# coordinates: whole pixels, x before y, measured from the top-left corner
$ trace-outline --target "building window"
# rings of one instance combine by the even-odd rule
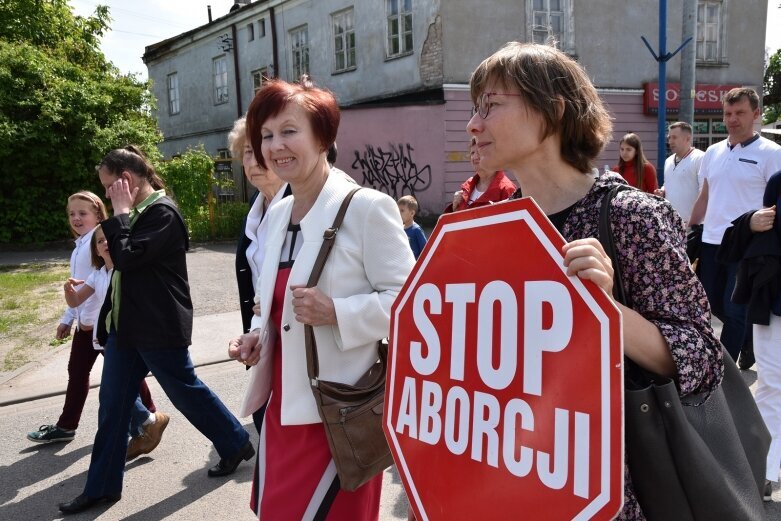
[[[394,57],[408,54],[413,52],[412,13],[412,0],[386,0],[387,22],[387,57]]]
[[[259,33],[259,38],[266,37],[265,19],[261,18],[258,23]]]
[[[339,72],[356,68],[355,42],[354,21],[354,9],[349,9],[332,15],[334,46],[334,71]]]
[[[168,105],[169,109],[169,115],[179,114],[180,110],[180,104],[178,80],[178,73],[172,73],[167,76]]]
[[[225,56],[221,56],[213,59],[213,71],[215,100],[215,104],[220,104],[228,102],[228,86],[227,61]]]
[[[706,62],[717,63],[723,61],[723,56],[721,55],[722,29],[722,2],[710,0],[707,1],[699,0],[697,10],[697,28],[696,59],[701,62]]]
[[[721,118],[698,118],[694,120],[693,129],[693,146],[704,151],[710,146],[727,138],[728,134],[726,126]]]
[[[309,74],[309,54],[308,31],[307,25],[291,30],[290,35],[292,56],[292,70],[293,76],[292,81],[296,81],[304,74]]]
[[[553,44],[561,50],[570,54],[574,54],[572,0],[526,0],[527,36],[530,41],[540,44]]]
[[[250,22],[247,26],[248,41],[253,41],[255,37],[254,24]]]
[[[251,72],[253,84],[253,93],[256,94],[262,87],[265,82],[268,78],[267,72],[267,68],[265,67]]]

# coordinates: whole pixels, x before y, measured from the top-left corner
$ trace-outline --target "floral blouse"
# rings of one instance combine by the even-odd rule
[[[722,349],[711,327],[711,312],[704,289],[690,267],[685,250],[685,234],[683,221],[667,200],[635,190],[620,192],[611,203],[610,217],[624,285],[633,302],[633,309],[657,326],[669,346],[677,368],[677,381],[681,395],[697,392],[709,393],[720,384],[723,372]],[[614,185],[627,183],[616,173],[599,173],[594,185],[585,197],[573,206],[560,231],[567,241],[598,236],[600,210],[603,198]],[[635,496],[629,472],[625,466],[625,501],[622,510],[616,519],[631,521],[646,520]]]

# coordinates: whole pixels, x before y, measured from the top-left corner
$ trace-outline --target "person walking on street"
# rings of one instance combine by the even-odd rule
[[[638,135],[633,133],[627,133],[622,138],[619,144],[619,161],[618,165],[614,167],[614,171],[618,172],[630,185],[648,193],[654,193],[658,188],[658,182],[655,168],[646,158],[644,154],[641,141]]]
[[[665,161],[664,170],[664,185],[655,192],[658,195],[667,198],[688,226],[694,204],[700,192],[701,186],[699,171],[704,152],[692,146],[692,126],[685,122],[679,121],[670,125],[668,132],[668,143],[672,153]]]
[[[256,160],[251,143],[246,134],[246,116],[234,121],[234,126],[228,137],[228,143],[233,157],[242,157],[243,172],[250,184],[258,190],[251,200],[249,212],[245,218],[244,224],[237,246],[235,263],[243,332],[248,334],[254,311],[255,286],[259,277],[265,251],[266,232],[267,228],[265,217],[270,209],[282,199],[291,193],[289,186],[270,169],[261,167]],[[251,414],[256,429],[260,434],[265,404]]]
[[[320,379],[354,383],[378,359],[378,341],[389,334],[390,308],[415,263],[394,199],[369,188],[359,189],[351,200],[317,285],[306,287],[322,245],[325,229],[331,225],[346,196],[357,187],[329,166],[326,152],[337,135],[340,113],[334,94],[314,86],[305,75],[298,85],[274,79],[263,86],[250,105],[247,116],[248,134],[260,166],[271,168],[292,187],[292,195],[269,210],[266,250],[256,293],[260,311],[252,320],[251,332],[231,341],[228,355],[253,366],[241,412],[251,413],[268,400],[259,443],[259,470],[253,484],[251,506],[261,519],[378,521],[382,472],[351,492],[340,490],[336,468],[312,391],[307,369],[305,325],[312,326],[316,342]]]
[[[70,304],[57,327],[56,339],[63,339],[70,335],[72,324],[77,323],[69,354],[68,367],[68,381],[62,413],[55,425],[43,425],[37,430],[27,434],[28,440],[39,443],[66,442],[74,439],[89,391],[89,377],[100,350],[96,350],[93,342],[94,330],[104,295],[96,294]],[[95,270],[92,243],[97,224],[106,218],[107,214],[103,201],[94,193],[80,190],[69,197],[66,209],[71,230],[76,239],[70,262],[70,279],[75,280],[86,280]],[[152,426],[157,420],[167,421],[167,415],[157,412],[146,382],[142,380],[139,387],[140,399],[134,402],[134,410],[130,424],[131,444],[134,448],[142,441],[153,440],[156,447],[162,435],[162,423]]]
[[[755,132],[754,125],[760,115],[758,95],[752,88],[742,87],[730,90],[723,98],[723,117],[728,133],[727,139],[711,145],[705,153],[700,168],[701,190],[692,210],[690,225],[703,223],[702,246],[700,252],[699,275],[714,314],[724,323],[720,340],[736,362],[743,349],[741,368],[747,368],[753,365],[751,329],[747,327],[746,306],[731,301],[735,285],[738,262],[721,264],[715,256],[726,230],[734,219],[747,212],[761,207],[766,184],[771,176],[781,169],[781,147]]]
[[[203,434],[213,443],[221,460],[207,472],[209,476],[223,476],[233,473],[241,462],[255,455],[247,432],[213,392],[196,375],[188,350],[191,341],[193,310],[189,288],[185,253],[188,248],[187,230],[181,215],[171,199],[166,196],[163,183],[139,149],[130,146],[108,152],[96,169],[113,207],[114,216],[101,223],[115,267],[98,322],[98,341],[106,347],[98,420],[98,427],[84,491],[74,499],[58,505],[63,514],[75,514],[101,503],[118,501],[121,497],[127,442],[126,430],[139,384],[150,370],[175,407]]]
[[[503,171],[490,172],[480,167],[480,158],[475,145],[475,139],[471,137],[469,148],[471,166],[476,170],[474,175],[468,178],[454,194],[453,201],[444,208],[443,213],[447,213],[486,206],[509,198],[516,191],[516,187]]]
[[[561,250],[568,275],[592,281],[612,299],[614,283],[614,264],[598,240],[602,199],[626,181],[614,173],[595,170],[593,162],[611,136],[610,116],[583,68],[569,56],[551,46],[510,42],[482,62],[470,78],[470,94],[476,109],[466,128],[477,140],[481,166],[487,170],[508,169],[515,174],[525,196],[531,197],[567,241]],[[647,371],[675,379],[681,396],[701,391],[706,397],[717,388],[723,375],[722,350],[711,328],[709,306],[701,286],[689,268],[684,248],[682,220],[666,200],[634,190],[624,190],[610,202],[611,227],[614,234],[622,285],[631,296],[632,307],[616,302],[622,316],[624,356]],[[624,505],[616,519],[638,521],[646,519],[629,475],[625,470]]]

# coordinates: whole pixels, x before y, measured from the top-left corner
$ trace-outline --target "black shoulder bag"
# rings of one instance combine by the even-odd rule
[[[725,368],[722,384],[706,399],[695,394],[680,398],[675,381],[646,371],[625,357],[625,433],[628,465],[635,492],[648,521],[708,521],[721,520],[762,521],[765,514],[762,500],[767,452],[771,439],[750,392],[730,356],[724,351]],[[632,300],[622,282],[618,251],[615,247],[610,220],[610,203],[617,193],[631,187],[620,185],[613,188],[604,198],[600,216],[600,241],[614,266],[614,295],[617,301],[631,308]]]
[[[336,468],[339,484],[342,489],[351,491],[356,489],[391,465],[393,461],[382,428],[386,373],[387,346],[382,340],[378,342],[378,361],[366,371],[355,385],[328,381],[319,379],[319,368],[316,342],[313,326],[304,325],[308,375]],[[325,229],[322,245],[306,287],[316,286],[351,199],[359,189],[355,189],[346,196],[331,228]]]

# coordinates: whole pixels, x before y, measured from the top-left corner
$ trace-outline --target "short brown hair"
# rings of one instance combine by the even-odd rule
[[[678,121],[669,125],[668,131],[677,128],[684,132],[689,134],[693,134],[693,129],[691,125],[687,122],[682,121]]]
[[[415,197],[411,195],[407,195],[398,199],[397,204],[398,205],[406,207],[410,211],[417,213],[419,205]]]
[[[543,139],[559,132],[562,158],[569,164],[584,173],[593,169],[593,161],[600,153],[611,137],[612,126],[609,115],[592,83],[580,65],[564,53],[548,45],[514,42],[509,42],[481,63],[473,73],[470,80],[470,92],[474,103],[484,91],[490,82],[495,81],[509,89],[517,89],[526,104],[541,116],[543,121]],[[564,104],[564,113],[558,114],[561,100]]]
[[[298,83],[290,83],[277,79],[268,81],[255,96],[249,107],[246,118],[246,133],[252,145],[258,164],[264,168],[268,168],[261,154],[262,137],[260,130],[262,126],[269,118],[277,116],[290,102],[297,103],[308,114],[314,135],[319,141],[324,153],[335,141],[340,120],[340,111],[334,95],[330,91],[316,87],[305,74]]]
[[[739,87],[737,88],[733,88],[724,95],[723,102],[729,104],[733,104],[739,102],[741,98],[746,97],[749,101],[752,110],[758,109],[759,105],[759,99],[758,95],[754,89],[747,87]]]

